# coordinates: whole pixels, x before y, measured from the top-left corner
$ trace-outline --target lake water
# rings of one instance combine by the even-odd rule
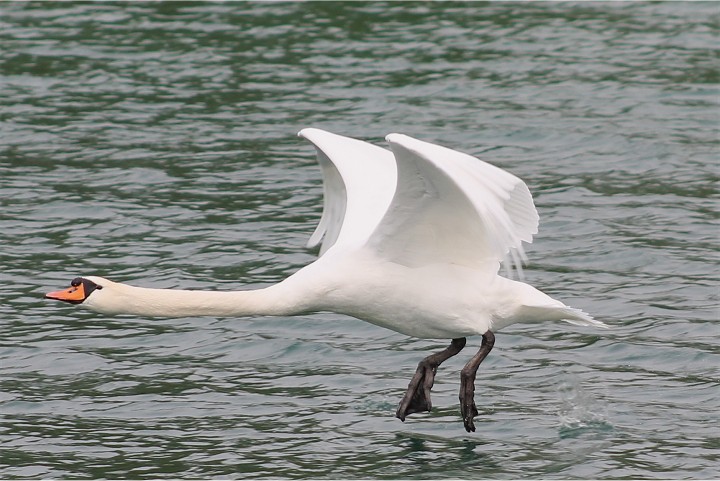
[[[720,478],[719,205],[719,11],[717,3],[178,3],[43,3],[0,4],[0,477],[5,478],[523,478]],[[498,333],[495,348],[478,372],[476,434],[463,431],[457,399],[459,371],[481,339],[440,368],[434,389],[434,411],[399,421],[393,413],[419,360],[448,342],[414,339],[340,315],[322,314],[291,318],[165,320],[104,316],[41,298],[76,276],[96,274],[143,286],[235,290],[275,283],[315,258],[304,246],[322,211],[322,183],[313,148],[294,134],[309,125],[382,144],[386,133],[400,132],[474,154],[523,178],[533,192],[541,218],[540,232],[529,251],[526,281],[612,325],[609,332],[557,323],[513,326]]]

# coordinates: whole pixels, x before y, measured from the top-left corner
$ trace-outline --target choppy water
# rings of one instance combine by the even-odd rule
[[[49,478],[281,477],[288,478],[711,478],[720,476],[718,293],[718,52],[719,10],[716,3],[464,4],[378,3],[235,3],[129,4],[7,3],[0,5],[0,478]],[[152,320],[126,317],[109,318],[41,299],[44,292],[61,287],[78,274],[97,274],[146,286],[231,289],[274,283],[314,259],[303,247],[321,213],[321,179],[312,148],[294,135],[309,125],[381,143],[384,135],[395,130],[473,153],[522,177],[534,192],[542,228],[529,252],[527,281],[613,325],[609,332],[558,324],[514,326],[498,334],[496,346],[478,375],[478,432],[465,434],[457,409],[458,370],[467,359],[458,355],[440,368],[434,391],[434,412],[398,421],[393,412],[419,359],[446,342],[413,339],[332,313],[294,318]]]

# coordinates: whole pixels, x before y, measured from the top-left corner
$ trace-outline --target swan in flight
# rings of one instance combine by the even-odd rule
[[[538,215],[527,185],[516,176],[467,154],[399,134],[386,136],[390,149],[309,127],[297,134],[315,145],[324,180],[324,207],[321,219],[307,246],[319,246],[319,258],[282,281],[266,288],[238,291],[205,291],[141,288],[90,275],[73,279],[69,288],[49,293],[45,297],[80,305],[106,315],[125,314],[152,317],[210,316],[214,317],[285,316],[324,311],[348,315],[417,338],[451,339],[450,346],[421,360],[395,415],[403,421],[409,414],[431,410],[430,393],[439,364],[462,351],[468,336],[482,336],[481,347],[461,371],[459,400],[464,426],[468,432],[475,431],[474,418],[478,413],[474,400],[474,381],[480,364],[493,348],[496,331],[513,323],[561,320],[580,325],[608,327],[580,310],[569,307],[527,284],[498,274],[502,261],[508,274],[513,266],[520,270],[525,257],[522,242],[530,243],[538,225]]]

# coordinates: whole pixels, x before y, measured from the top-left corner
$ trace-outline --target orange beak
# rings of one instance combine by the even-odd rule
[[[76,304],[80,303],[84,301],[86,297],[84,285],[85,284],[81,283],[76,286],[72,286],[68,289],[50,292],[45,295],[45,298],[54,299]]]

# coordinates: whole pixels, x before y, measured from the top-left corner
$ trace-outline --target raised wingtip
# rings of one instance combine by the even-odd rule
[[[445,149],[444,147],[426,142],[404,134],[396,133],[390,133],[385,138],[386,140],[391,146],[400,147],[405,150],[412,152],[419,155],[424,155],[437,149]]]
[[[408,139],[412,139],[412,138],[404,134],[396,133],[389,133],[385,138],[386,141],[390,143],[402,143],[402,141]]]
[[[310,134],[311,136],[314,131],[318,131],[318,129],[314,128],[305,128],[301,130],[297,133],[297,137],[305,138],[307,139]]]
[[[338,139],[346,139],[346,138],[337,134],[317,128],[311,127],[309,128],[305,128],[299,131],[297,135],[302,138],[304,138],[317,146],[319,142],[323,142],[334,141]]]

